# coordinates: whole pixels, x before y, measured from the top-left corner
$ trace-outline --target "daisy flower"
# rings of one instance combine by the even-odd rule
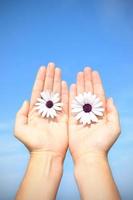
[[[91,122],[98,122],[98,116],[103,116],[104,109],[100,100],[96,95],[89,92],[88,93],[84,92],[83,94],[78,94],[80,95],[76,96],[72,103],[72,113],[76,114],[75,115],[76,120],[77,120],[84,125],[89,124],[91,124]]]
[[[41,98],[37,98],[36,108],[34,109],[38,110],[39,114],[41,114],[42,117],[46,117],[49,118],[49,117],[53,118],[57,116],[57,111],[61,111],[62,109],[63,104],[60,101],[60,97],[58,93],[50,92],[52,93],[46,92],[41,92]]]

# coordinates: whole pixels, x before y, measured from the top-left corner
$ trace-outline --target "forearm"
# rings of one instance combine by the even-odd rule
[[[85,200],[113,200],[120,200],[119,192],[118,191],[112,176],[111,172],[106,155],[102,154],[86,154],[85,156],[78,160],[75,164],[75,173],[76,181],[77,181],[81,196],[82,199]]]
[[[16,200],[54,200],[56,197],[56,195],[58,188],[62,175],[62,158],[54,153],[48,152],[43,153],[39,152],[33,152],[35,153],[31,153],[31,154],[27,170],[23,181],[18,191],[16,196]]]

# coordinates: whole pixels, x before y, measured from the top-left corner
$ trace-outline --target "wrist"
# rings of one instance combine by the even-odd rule
[[[81,163],[96,162],[100,161],[101,160],[107,160],[108,158],[108,152],[101,150],[97,150],[93,149],[91,150],[87,150],[89,151],[80,154],[80,155],[73,157],[75,165],[75,166]]]
[[[40,169],[45,171],[45,175],[48,176],[56,176],[58,174],[62,174],[63,168],[63,159],[61,155],[54,152],[44,151],[46,152],[39,151],[35,151],[30,153],[30,161],[28,162],[35,164],[33,165],[37,165]]]
[[[108,157],[106,152],[100,151],[91,151],[93,152],[88,152],[76,158],[75,162],[74,160],[75,166],[74,168],[75,176],[77,176],[82,173],[83,173],[88,169],[92,167],[96,167],[100,165],[103,165],[108,163]]]
[[[63,165],[63,163],[66,153],[62,153],[50,150],[44,149],[37,149],[30,151],[30,157],[40,157],[38,158],[42,159],[50,157],[49,158],[51,157],[52,160],[55,161],[61,162]]]

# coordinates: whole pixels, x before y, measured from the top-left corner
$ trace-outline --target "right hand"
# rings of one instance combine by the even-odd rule
[[[98,73],[99,72],[93,71],[88,67],[84,69],[84,72],[79,72],[77,76],[77,83],[72,85],[70,91],[70,107],[69,128],[69,147],[74,160],[75,161],[84,156],[89,154],[95,156],[103,154],[105,155],[118,137],[120,132],[119,118],[117,110],[112,100],[110,99],[106,99],[104,90],[103,88],[101,79]],[[71,113],[71,103],[74,98],[74,97],[83,92],[90,92],[96,94],[100,99],[103,103],[105,109],[104,116],[96,123],[89,125],[84,126],[75,121],[74,117]]]

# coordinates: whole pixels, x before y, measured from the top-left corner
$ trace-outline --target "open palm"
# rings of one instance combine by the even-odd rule
[[[91,68],[86,67],[83,72],[79,72],[77,76],[77,83],[72,85],[71,84],[70,95],[70,106],[69,127],[69,144],[70,150],[75,160],[81,156],[86,154],[89,152],[95,152],[99,151],[103,152],[107,152],[110,148],[117,138],[120,132],[119,120],[117,111],[113,103],[112,99],[108,99],[106,100],[104,91],[101,80],[99,74],[95,71],[92,72]],[[89,92],[93,93],[100,98],[100,99],[103,103],[105,110],[104,115],[103,117],[99,119],[98,123],[93,123],[90,125],[83,126],[83,125],[76,122],[72,114],[71,113],[71,103],[74,98],[74,97],[83,92]]]
[[[30,102],[25,102],[17,114],[16,120],[15,131],[15,136],[25,144],[25,145],[31,152],[36,151],[49,151],[54,152],[64,157],[68,146],[67,124],[68,122],[68,91],[66,82],[62,81],[61,80],[61,72],[59,68],[55,68],[54,64],[53,63],[49,63],[47,68],[43,67],[41,67],[37,75],[33,88],[31,100]],[[42,118],[38,113],[38,111],[36,111],[34,106],[36,102],[38,97],[40,97],[40,93],[43,91],[47,91],[51,92],[52,91],[60,94],[62,103],[63,103],[63,110],[59,113],[58,113],[57,117],[51,120],[52,119]]]

